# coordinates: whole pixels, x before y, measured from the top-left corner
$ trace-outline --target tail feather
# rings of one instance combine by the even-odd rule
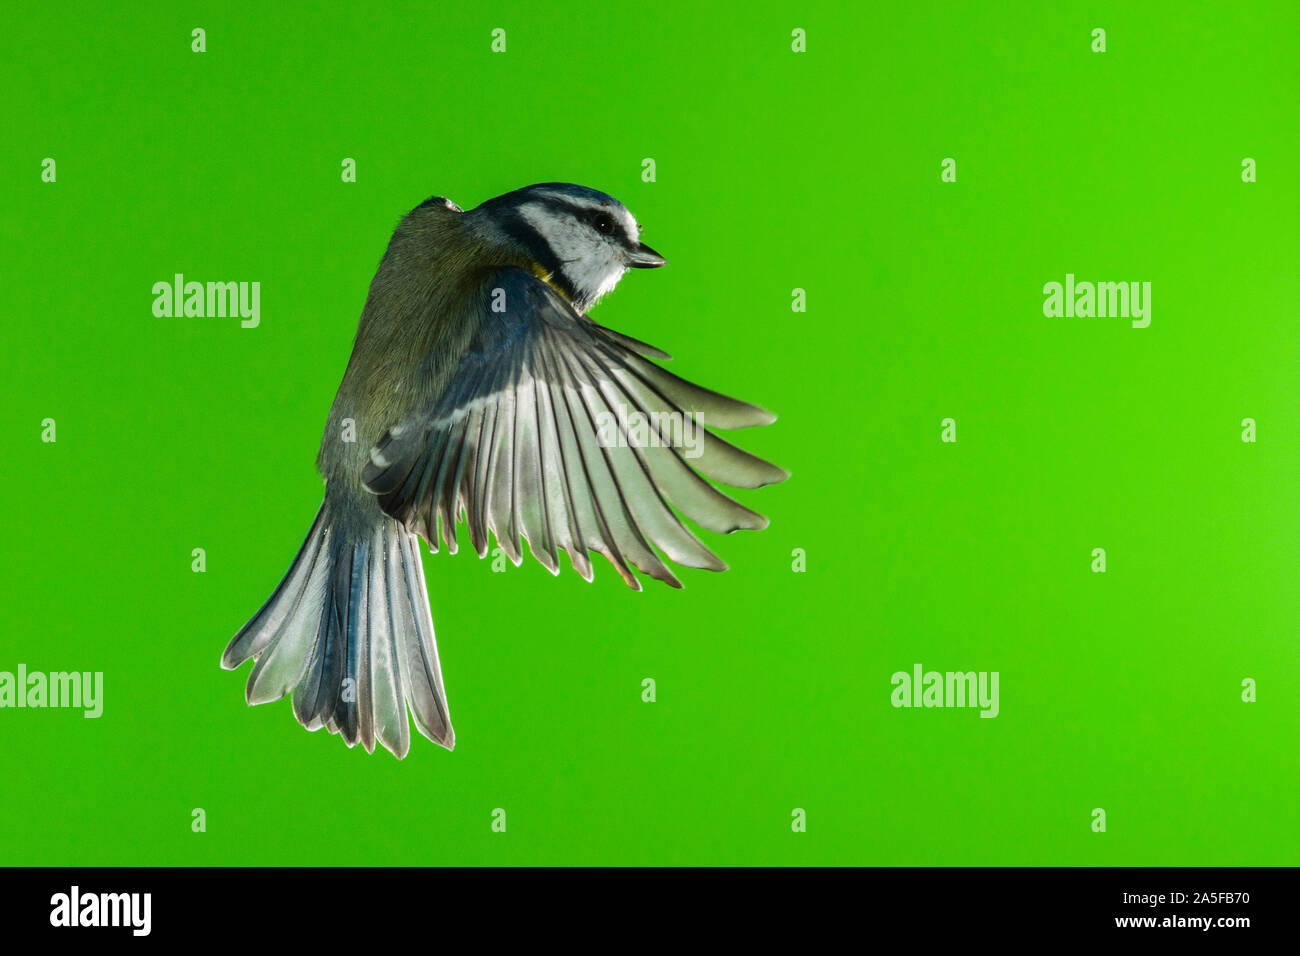
[[[323,508],[317,515],[292,568],[258,612],[246,623],[229,643],[223,655],[222,666],[230,670],[249,657],[258,657],[292,612],[312,570],[315,556],[319,553],[321,540],[327,531],[322,522]],[[310,555],[313,560],[303,561],[303,555]]]
[[[384,546],[377,550],[378,560],[372,560],[370,587],[370,602],[379,610],[369,618],[371,648],[368,658],[375,735],[382,745],[400,756],[405,755],[409,747],[409,721],[407,717],[399,661],[399,654],[392,617],[391,582],[394,576],[392,570],[400,565],[397,542],[401,532],[395,524],[385,538]]]
[[[425,735],[451,749],[454,745],[454,734],[446,701],[432,626],[432,620],[419,559],[417,537],[408,534],[397,546],[404,558],[400,563],[406,578],[405,595],[395,595],[398,586],[395,577],[390,587],[390,600],[394,615],[402,620],[398,627],[402,681],[408,689],[408,699],[417,724]]]
[[[231,640],[222,658],[222,666],[231,670],[250,658],[256,660],[245,693],[250,706],[276,700],[292,693],[295,718],[310,731],[324,727],[372,753],[377,742],[402,759],[410,746],[408,705],[422,734],[451,750],[455,741],[444,691],[421,561],[415,538],[386,515],[362,533],[345,534],[330,516],[328,503],[323,505],[289,572],[268,601]]]

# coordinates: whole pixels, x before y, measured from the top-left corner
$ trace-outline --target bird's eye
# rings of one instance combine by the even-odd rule
[[[614,229],[614,221],[610,215],[602,213],[597,216],[594,223],[597,230],[602,234],[609,235],[613,233]]]

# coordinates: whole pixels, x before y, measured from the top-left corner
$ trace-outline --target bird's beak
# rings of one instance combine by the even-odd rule
[[[631,268],[657,268],[667,264],[666,260],[651,248],[642,243],[628,254],[627,263]]]

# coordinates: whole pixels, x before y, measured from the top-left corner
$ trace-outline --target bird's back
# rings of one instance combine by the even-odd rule
[[[446,388],[461,358],[484,320],[483,304],[487,284],[503,265],[521,264],[514,255],[484,242],[469,226],[468,215],[440,203],[426,203],[407,214],[396,229],[372,281],[355,338],[352,355],[330,412],[317,461],[325,479],[360,487],[360,473],[375,442],[409,411],[430,404]],[[355,441],[343,441],[345,419],[352,419]]]

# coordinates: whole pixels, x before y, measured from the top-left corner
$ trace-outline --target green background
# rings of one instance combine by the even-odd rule
[[[0,710],[0,843],[6,864],[1296,864],[1298,565],[1298,162],[1295,3],[889,5],[475,4],[191,5],[7,10],[3,37],[3,231],[6,616],[0,670],[103,670],[106,711],[97,721],[72,710]],[[557,580],[533,561],[499,574],[467,551],[424,558],[458,748],[451,754],[417,736],[404,763],[300,728],[287,701],[247,709],[240,672],[219,669],[221,649],[286,571],[321,499],[313,460],[374,268],[400,215],[433,193],[469,206],[521,185],[553,179],[591,185],[623,199],[672,266],[629,276],[593,317],[673,352],[676,373],[778,411],[777,425],[735,434],[740,444],[791,469],[787,484],[737,496],[773,519],[767,531],[706,538],[732,566],[726,574],[682,570],[685,590],[628,591],[603,561],[589,586],[566,565]],[[234,319],[155,319],[151,286],[179,272],[195,280],[261,281],[261,327],[244,331]],[[1000,672],[1001,714],[891,708],[891,673],[925,668]],[[1080,279],[1152,281],[1152,321],[1044,318],[1042,286],[1070,272]],[[1241,182],[1242,157],[1258,161],[1258,183]],[[1107,53],[1090,52],[1092,28],[1107,29]],[[57,183],[40,182],[42,158],[57,159]],[[957,159],[957,183],[940,182],[942,158]],[[342,158],[357,159],[358,182],[341,183]],[[207,53],[190,52],[193,27],[207,29]],[[57,420],[57,444],[39,441],[43,418]],[[807,30],[807,53],[790,52],[792,28]],[[1094,547],[1107,549],[1107,573],[1089,571]],[[957,420],[957,444],[939,442],[945,417]],[[490,52],[494,27],[507,29],[507,53]],[[1258,443],[1241,442],[1244,417],[1258,421]],[[1107,810],[1107,833],[1091,832],[1092,808]],[[207,573],[190,571],[194,547],[207,549]],[[791,312],[793,288],[807,289],[807,313]],[[658,702],[641,702],[643,678],[657,680]],[[792,809],[807,810],[807,833],[791,832]],[[207,832],[190,832],[194,807],[207,811]],[[1241,702],[1246,677],[1258,681],[1258,703]],[[508,811],[507,833],[489,828],[496,807]],[[657,182],[641,182],[643,158],[657,161]]]

